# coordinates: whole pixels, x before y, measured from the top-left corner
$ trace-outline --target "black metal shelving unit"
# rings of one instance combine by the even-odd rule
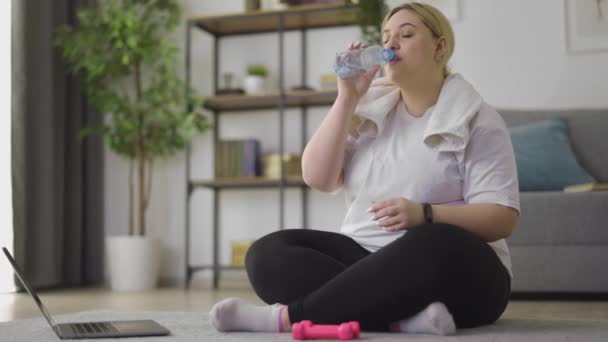
[[[309,5],[292,7],[284,10],[260,11],[201,17],[193,17],[188,20],[186,32],[186,82],[191,85],[191,33],[193,29],[199,29],[212,35],[214,60],[213,84],[214,94],[217,94],[219,75],[219,51],[221,38],[228,36],[257,34],[272,32],[277,33],[278,41],[279,64],[278,81],[279,94],[258,96],[234,95],[211,96],[207,99],[205,107],[213,113],[213,143],[216,147],[219,139],[219,113],[263,109],[277,109],[279,125],[279,156],[284,153],[284,113],[286,108],[301,108],[301,146],[303,150],[306,143],[308,106],[330,106],[336,97],[336,91],[286,91],[284,84],[285,63],[284,58],[284,32],[297,30],[301,32],[301,84],[306,86],[307,62],[307,30],[352,25],[356,22],[356,7],[337,5]],[[218,288],[221,270],[243,269],[235,266],[219,265],[219,199],[220,191],[232,189],[278,188],[279,192],[279,229],[284,229],[284,190],[289,187],[301,189],[303,218],[302,227],[307,227],[308,207],[308,188],[302,179],[290,179],[285,177],[283,164],[280,165],[280,179],[269,179],[261,177],[233,178],[205,180],[192,180],[191,175],[191,149],[188,145],[186,152],[186,175],[187,185],[185,211],[185,261],[186,287],[189,287],[192,274],[200,270],[213,270],[213,289]],[[213,260],[211,265],[191,265],[190,260],[190,233],[191,229],[190,202],[193,191],[202,187],[213,190]]]

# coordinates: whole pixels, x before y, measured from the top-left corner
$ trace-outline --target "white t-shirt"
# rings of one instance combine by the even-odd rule
[[[388,116],[382,132],[377,132],[374,123],[361,128],[358,138],[349,137],[346,148],[344,170],[344,190],[348,209],[340,231],[352,238],[369,251],[374,252],[406,233],[407,231],[388,232],[371,219],[372,214],[366,211],[373,202],[390,198],[402,197],[415,202],[448,205],[458,205],[476,203],[494,203],[514,208],[519,211],[519,191],[516,166],[509,132],[502,118],[493,108],[483,103],[479,112],[471,122],[470,138],[463,152],[438,152],[423,144],[423,134],[433,108],[429,108],[422,117],[417,118],[407,113],[404,103],[400,102]],[[489,243],[512,277],[510,254],[505,239]]]

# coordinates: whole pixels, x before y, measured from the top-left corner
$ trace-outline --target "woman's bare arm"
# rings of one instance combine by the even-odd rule
[[[321,124],[308,143],[303,153],[302,160],[302,171],[304,180],[311,188],[329,193],[339,188],[343,183],[344,154],[348,132],[353,115],[360,98],[366,93],[381,65],[376,65],[366,73],[346,78],[338,78],[338,95],[333,105]],[[350,45],[349,50],[365,48],[365,44],[358,43]]]
[[[358,101],[355,97],[344,96],[339,95],[325,118],[306,146],[302,158],[302,169],[304,181],[312,188],[320,191],[329,192],[336,190],[343,184],[343,178],[344,154],[348,132],[351,120]]]

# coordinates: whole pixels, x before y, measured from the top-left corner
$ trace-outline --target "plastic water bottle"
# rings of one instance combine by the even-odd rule
[[[394,52],[390,49],[384,48],[380,46],[372,46],[364,49],[356,49],[338,53],[334,65],[334,70],[337,75],[342,78],[345,78],[364,73],[372,68],[374,65],[379,64],[383,65],[390,61],[394,58]]]

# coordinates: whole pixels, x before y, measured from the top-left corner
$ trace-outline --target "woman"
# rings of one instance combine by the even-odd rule
[[[387,77],[372,81],[380,65],[362,75],[339,80],[337,99],[304,151],[302,163],[304,178],[309,187],[332,193],[343,186],[349,207],[340,233],[311,230],[285,230],[272,233],[256,241],[248,253],[246,261],[248,275],[255,291],[270,306],[254,306],[232,297],[216,304],[210,313],[212,323],[219,331],[290,331],[292,321],[310,320],[317,324],[334,324],[355,320],[360,322],[362,330],[397,331],[417,333],[450,334],[457,328],[470,328],[495,322],[505,310],[509,298],[511,277],[510,255],[504,239],[512,233],[519,216],[519,196],[516,169],[509,133],[499,114],[485,103],[474,89],[458,75],[449,74],[447,63],[454,49],[454,38],[448,19],[433,6],[411,3],[392,9],[383,23],[384,46],[394,51],[395,57],[385,68]],[[351,127],[356,112],[361,124]],[[351,45],[351,49],[363,48],[360,44]]]

